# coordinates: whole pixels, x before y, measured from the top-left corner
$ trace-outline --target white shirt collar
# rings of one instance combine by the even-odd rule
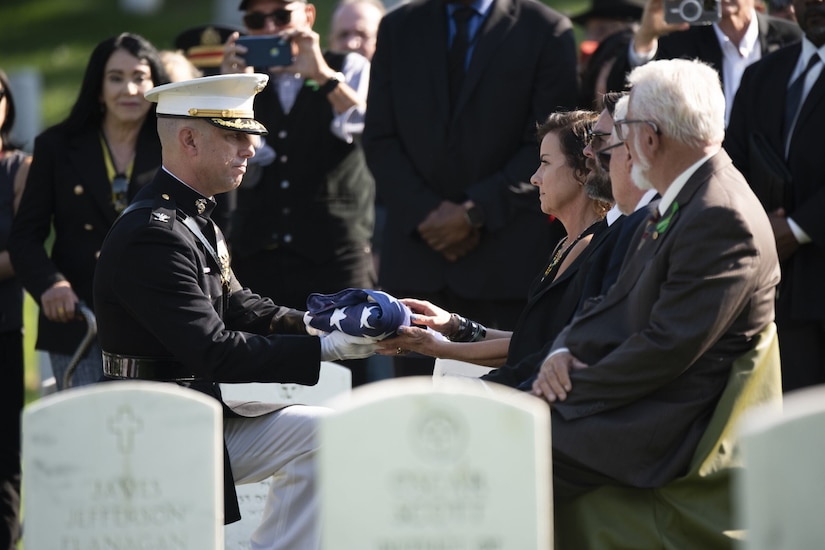
[[[825,45],[819,48],[816,47],[807,37],[803,37],[802,42],[802,47],[800,55],[797,62],[796,67],[790,78],[788,85],[795,80],[802,72],[807,65],[814,53],[818,53],[821,59],[825,60]],[[815,68],[810,71],[814,72]]]
[[[658,205],[658,210],[661,215],[664,215],[689,179],[701,165],[714,155],[706,155],[689,167],[675,178],[663,195]]]
[[[611,208],[606,214],[605,218],[608,226],[611,226],[618,219],[623,215],[616,204],[614,204]]]
[[[656,189],[650,189],[645,192],[640,199],[635,208],[634,211],[637,211],[642,208],[646,207],[657,193]]]
[[[166,167],[162,165],[161,167],[165,172],[185,186],[195,192],[202,196],[203,196],[201,192],[195,189],[174,174]],[[213,195],[205,198],[209,199],[213,199]]]
[[[753,50],[758,45],[759,31],[758,22],[755,10],[753,10],[748,27],[740,43],[734,45],[729,38],[720,28],[716,22],[712,26],[719,42],[721,46],[729,42],[738,50],[741,56],[747,58]]]

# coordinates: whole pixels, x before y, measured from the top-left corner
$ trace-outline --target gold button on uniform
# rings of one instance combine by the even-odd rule
[[[82,195],[84,192],[84,187],[78,184],[73,189],[74,194],[77,195]]]
[[[84,224],[84,226],[83,226],[86,231],[91,231],[95,228],[92,225],[87,223],[88,224]]]

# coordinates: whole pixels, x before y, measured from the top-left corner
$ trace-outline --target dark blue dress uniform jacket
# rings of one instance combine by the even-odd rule
[[[274,382],[310,385],[317,383],[320,369],[320,346],[318,338],[306,335],[302,320],[302,312],[282,307],[243,288],[232,274],[230,295],[224,307],[220,267],[197,238],[177,217],[181,213],[194,218],[206,235],[209,229],[207,218],[214,206],[214,201],[207,201],[205,211],[198,217],[196,202],[205,198],[160,169],[153,181],[136,196],[135,202],[145,206],[126,213],[117,221],[104,242],[95,276],[94,289],[99,341],[104,352],[176,361],[202,379],[191,386],[221,400],[217,382]],[[257,416],[271,412],[280,407],[258,403],[223,403],[224,417]],[[226,522],[236,521],[239,515],[228,457],[225,468]]]

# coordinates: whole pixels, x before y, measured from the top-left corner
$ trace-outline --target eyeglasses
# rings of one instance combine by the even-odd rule
[[[276,26],[284,26],[290,23],[293,10],[279,8],[269,13],[257,12],[249,12],[243,16],[243,20],[247,28],[251,30],[259,30],[265,27],[267,18],[271,18]]]
[[[0,100],[1,100],[5,97],[6,93],[6,90],[4,89],[0,89]]]
[[[609,146],[594,152],[603,170],[609,171],[609,165],[612,154],[606,152],[621,146],[625,143],[621,141],[617,143]]]
[[[126,207],[128,203],[128,198],[127,194],[128,188],[128,178],[123,174],[117,174],[112,181],[112,188],[113,204],[117,213],[122,212]]]
[[[594,150],[598,149],[604,140],[604,139],[610,136],[612,132],[605,132],[595,131],[591,129],[588,129],[585,138],[585,146],[589,145]]]
[[[625,141],[627,136],[625,132],[625,126],[629,124],[637,124],[641,123],[650,125],[658,136],[662,134],[658,126],[654,121],[637,119],[624,119],[614,121],[614,129],[619,140],[621,141]]]

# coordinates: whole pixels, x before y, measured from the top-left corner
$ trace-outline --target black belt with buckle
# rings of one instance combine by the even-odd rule
[[[201,377],[192,373],[192,371],[180,362],[172,359],[128,356],[103,351],[103,369],[106,376],[113,378],[164,381],[191,381],[200,379]]]

